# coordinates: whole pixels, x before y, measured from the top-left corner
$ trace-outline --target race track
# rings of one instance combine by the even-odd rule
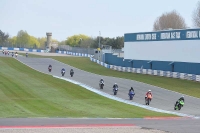
[[[28,58],[21,56],[17,56],[17,60],[41,72],[52,75],[61,76],[60,72],[61,68],[66,68],[66,73],[65,78],[69,78],[88,85],[99,90],[100,90],[98,84],[101,77],[105,80],[105,86],[103,90],[101,90],[113,96],[112,87],[115,82],[119,85],[119,91],[117,97],[123,98],[128,100],[128,91],[132,85],[134,89],[136,94],[134,97],[133,101],[144,105],[144,97],[147,90],[151,89],[153,93],[153,99],[149,106],[157,108],[170,111],[174,111],[173,108],[175,102],[182,94],[170,91],[157,87],[142,83],[131,80],[112,77],[103,76],[94,74],[77,69],[70,66],[57,61],[50,58]],[[184,133],[193,132],[198,132],[200,129],[199,125],[200,121],[199,119],[195,119],[161,120],[157,120],[135,119],[115,119],[111,120],[107,119],[86,119],[82,120],[72,119],[66,119],[58,119],[57,122],[53,119],[39,119],[33,120],[27,119],[0,119],[0,125],[16,125],[16,123],[20,125],[26,124],[30,125],[43,125],[51,123],[52,124],[56,124],[63,123],[61,124],[74,123],[72,122],[81,124],[82,122],[87,123],[128,123],[135,124],[142,127],[159,129],[161,130],[179,133],[186,132]],[[185,95],[185,104],[183,108],[177,112],[198,116],[200,116],[200,99]],[[70,78],[69,71],[72,67],[75,72],[74,77]],[[47,68],[50,63],[53,67],[52,71],[53,72],[49,73]],[[19,120],[19,123],[15,122]],[[35,121],[41,121],[36,123]],[[5,55],[0,54],[1,56]],[[27,123],[27,121],[31,121]],[[84,64],[79,64],[82,65]]]
[[[37,70],[45,73],[58,76],[62,76],[60,72],[62,68],[66,68],[66,75],[63,77],[67,78],[72,79],[77,81],[88,85],[92,87],[100,90],[99,87],[99,82],[100,78],[103,78],[105,82],[105,86],[103,90],[101,90],[111,95],[113,95],[112,89],[113,83],[117,83],[119,87],[119,90],[117,96],[118,97],[129,100],[128,99],[128,91],[132,85],[133,89],[134,88],[136,94],[134,97],[133,101],[138,103],[140,104],[144,104],[145,102],[144,98],[145,94],[148,90],[152,90],[153,95],[153,99],[149,106],[169,111],[174,111],[173,107],[176,100],[182,96],[182,94],[177,93],[170,91],[157,87],[142,83],[131,80],[112,77],[98,75],[81,70],[72,67],[50,58],[33,58],[19,57],[16,59]],[[179,111],[177,111],[177,112],[198,116],[200,116],[200,99],[185,95],[185,104],[183,108]],[[73,68],[75,73],[73,78],[70,77],[69,72],[71,68]],[[53,67],[52,71],[53,72],[49,73],[47,68],[50,63]],[[84,64],[79,64],[82,65]]]

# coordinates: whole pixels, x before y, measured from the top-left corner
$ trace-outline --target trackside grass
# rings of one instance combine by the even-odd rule
[[[0,116],[1,118],[14,117],[87,117],[94,118],[99,117],[106,118],[104,117],[121,118],[130,118],[153,117],[174,116],[174,115],[159,113],[147,110],[137,107],[129,105],[114,101],[98,95],[87,90],[81,87],[65,81],[54,78],[52,76],[43,74],[36,71],[23,64],[12,58],[0,57]],[[93,63],[85,59],[83,59],[91,63]],[[69,58],[70,60],[73,58]],[[72,63],[75,61],[71,61]]]

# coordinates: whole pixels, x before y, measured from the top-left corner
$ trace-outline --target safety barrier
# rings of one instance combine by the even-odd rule
[[[0,47],[0,50],[8,50],[21,51],[34,52],[48,53],[50,51],[48,50],[33,49],[21,48],[5,47]]]

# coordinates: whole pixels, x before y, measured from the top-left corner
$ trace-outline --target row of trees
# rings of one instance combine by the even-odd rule
[[[17,34],[16,36],[10,37],[9,38],[9,34],[7,34],[4,32],[0,30],[0,46],[14,47],[18,47],[33,48],[45,48],[46,37],[37,38],[28,34],[27,31],[20,30]],[[58,42],[57,40],[53,39],[54,42]]]
[[[100,42],[101,46],[106,45],[112,46],[112,48],[117,49],[119,49],[123,47],[124,45],[124,39],[123,35],[122,37],[111,38],[107,37],[103,38],[105,37],[94,37],[96,38],[91,37],[81,34],[77,35],[75,35],[68,37],[66,41],[62,44],[64,44],[74,47],[78,47],[89,48],[87,47],[94,48],[98,48]]]
[[[187,24],[186,24],[185,20],[176,10],[170,12],[164,13],[156,19],[153,26],[153,30],[155,31],[169,29],[169,28],[174,29],[184,29],[188,28]],[[197,5],[194,11],[193,12],[192,18],[193,26],[196,27],[200,27],[200,0],[197,4]]]

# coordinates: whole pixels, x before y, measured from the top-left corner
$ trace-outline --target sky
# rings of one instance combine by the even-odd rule
[[[193,11],[196,7],[198,0],[0,0],[0,30],[7,33],[11,36],[16,36],[19,30],[23,30],[27,31],[29,35],[37,37],[45,37],[47,32],[52,32],[52,38],[62,41],[67,39],[67,37],[77,34],[84,34],[88,36],[95,37],[99,36],[99,32],[102,37],[112,37],[122,36],[126,33],[145,32],[152,31],[154,22],[162,13],[169,12],[175,9],[184,18],[188,27],[193,27],[192,18]]]

